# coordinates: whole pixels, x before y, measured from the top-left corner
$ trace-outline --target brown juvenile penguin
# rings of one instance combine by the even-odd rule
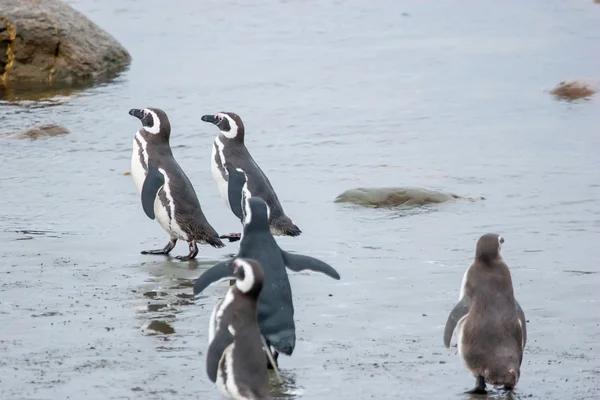
[[[504,239],[497,234],[489,233],[480,237],[477,243],[475,259],[464,275],[458,302],[449,315],[444,332],[444,346],[449,347],[453,332],[457,330],[457,341],[458,353],[466,366],[476,378],[476,387],[467,393],[478,394],[486,394],[486,383],[512,390],[518,382],[527,334],[525,315],[514,295],[510,271],[500,255],[500,250]]]

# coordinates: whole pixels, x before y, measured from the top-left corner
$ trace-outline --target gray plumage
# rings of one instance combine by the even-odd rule
[[[482,236],[477,243],[475,260],[466,272],[463,280],[459,302],[450,313],[444,331],[444,345],[449,348],[453,332],[457,330],[458,352],[467,367],[476,378],[476,387],[469,393],[485,393],[485,384],[503,386],[507,389],[513,389],[520,377],[520,368],[527,339],[527,330],[524,312],[515,298],[509,269],[502,259],[500,252],[501,245],[505,240],[498,235],[489,233]]]

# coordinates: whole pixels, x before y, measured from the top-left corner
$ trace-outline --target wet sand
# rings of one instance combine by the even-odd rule
[[[257,2],[254,6],[212,1],[167,7],[158,1],[68,1],[117,38],[133,54],[132,68],[109,84],[44,101],[18,100],[18,93],[0,104],[2,132],[20,131],[36,124],[57,123],[72,131],[70,135],[32,141],[0,140],[0,355],[0,399],[222,399],[205,374],[208,315],[226,286],[211,287],[196,301],[190,298],[192,281],[207,267],[237,252],[237,243],[218,250],[202,245],[198,259],[191,263],[138,254],[142,250],[164,246],[168,235],[144,214],[128,169],[132,138],[140,123],[126,113],[131,108],[159,106],[169,114],[173,128],[171,143],[175,156],[193,182],[208,220],[222,234],[240,229],[237,221],[223,203],[211,176],[209,159],[215,127],[199,121],[202,114],[227,110],[239,113],[246,123],[246,145],[271,180],[286,211],[304,232],[299,238],[278,238],[281,248],[322,258],[343,275],[339,282],[320,275],[290,274],[295,303],[298,340],[294,356],[279,358],[285,384],[275,390],[281,397],[309,399],[466,399],[474,380],[461,364],[455,348],[445,349],[441,338],[447,314],[456,302],[463,273],[472,260],[476,238],[491,230],[504,236],[503,255],[513,274],[515,293],[529,320],[529,337],[519,383],[512,399],[578,400],[600,398],[600,251],[597,245],[600,231],[600,98],[568,103],[557,101],[548,92],[562,80],[599,74],[600,9],[591,2],[535,3],[425,2]],[[413,209],[365,209],[332,202],[339,192],[361,186],[412,186],[487,198],[478,202],[454,202]],[[188,248],[180,243],[171,254],[185,254]],[[494,391],[489,397],[511,398]]]

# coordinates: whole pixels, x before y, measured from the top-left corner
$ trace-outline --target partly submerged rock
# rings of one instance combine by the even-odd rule
[[[116,74],[124,69],[132,61],[129,53],[111,36],[62,0],[0,0],[0,87],[5,86],[17,87],[56,83],[73,84],[84,81],[91,81]]]
[[[361,188],[351,189],[344,192],[337,196],[334,202],[339,203],[350,203],[361,206],[368,207],[395,207],[399,206],[412,207],[435,203],[441,203],[458,199],[462,197],[455,194],[419,188],[405,187],[389,187],[385,188]]]
[[[562,100],[574,100],[589,97],[600,91],[600,81],[592,80],[568,80],[559,83],[556,87],[552,89],[551,93],[558,98]]]
[[[50,137],[64,135],[70,133],[69,130],[61,126],[54,124],[44,124],[24,131],[5,135],[0,134],[0,138],[13,139],[30,139],[35,140],[44,137]]]

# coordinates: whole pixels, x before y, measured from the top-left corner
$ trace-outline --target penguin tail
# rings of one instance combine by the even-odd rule
[[[218,236],[219,235],[210,235],[206,240],[207,243],[216,248],[221,248],[225,246],[225,245]]]
[[[290,236],[294,237],[299,236],[302,232],[299,227],[292,222],[292,220],[284,216],[284,218],[272,221],[271,231],[274,235],[283,236]]]
[[[294,224],[293,223],[291,227],[286,233],[286,235],[295,237],[300,235],[303,232]]]

